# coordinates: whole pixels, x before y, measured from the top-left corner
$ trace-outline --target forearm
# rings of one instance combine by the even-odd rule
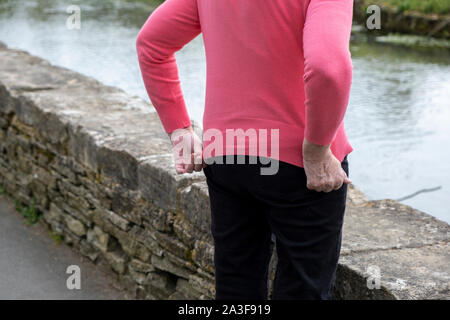
[[[194,131],[192,125],[190,125],[186,127],[182,127],[174,130],[168,133],[169,138],[170,138],[172,142],[174,138],[175,140],[177,136],[184,133],[188,132],[193,133]]]
[[[154,11],[141,29],[137,38],[136,44],[139,62],[144,83],[148,94],[160,118],[166,132],[170,133],[177,129],[189,127],[191,122],[187,112],[179,78],[178,69],[174,54],[201,32],[197,14],[196,1],[190,0],[167,0]]]

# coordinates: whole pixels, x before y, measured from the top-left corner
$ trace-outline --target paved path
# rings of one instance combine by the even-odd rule
[[[86,259],[65,244],[58,244],[48,235],[49,231],[43,225],[25,226],[25,220],[15,210],[12,202],[4,196],[0,196],[0,299],[125,299],[124,293],[113,287],[112,276]],[[78,265],[81,270],[81,290],[69,290],[66,286],[66,280],[70,275],[66,274],[66,268],[71,265]]]

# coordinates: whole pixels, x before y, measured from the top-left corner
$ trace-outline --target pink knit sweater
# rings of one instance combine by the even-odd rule
[[[212,155],[235,154],[245,154],[266,156],[302,167],[302,143],[304,137],[315,144],[326,145],[331,144],[331,151],[340,161],[353,150],[346,137],[343,120],[348,103],[352,77],[352,66],[349,48],[353,0],[167,0],[152,13],[137,37],[137,51],[144,82],[150,98],[165,128],[168,133],[191,124],[182,94],[174,53],[202,32],[206,51],[207,77],[205,108],[203,123],[204,132],[223,133],[223,139],[213,138],[204,139],[204,148],[213,143],[223,144],[223,148],[213,148]],[[225,139],[227,130],[242,129],[247,136],[245,140]],[[249,147],[254,131],[259,139],[268,141],[268,153],[258,144],[259,148]],[[278,139],[270,140],[273,135]]]

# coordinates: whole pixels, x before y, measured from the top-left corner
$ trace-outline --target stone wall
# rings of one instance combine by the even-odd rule
[[[136,298],[155,299],[210,299],[214,297],[213,247],[210,232],[209,199],[203,173],[175,176],[169,142],[152,107],[140,99],[66,69],[53,66],[44,60],[0,44],[0,182],[5,191],[24,205],[34,205],[43,216],[41,221],[46,224],[68,244],[95,263],[106,263],[117,276],[118,282]],[[449,260],[449,226],[425,214],[390,200],[368,201],[358,190],[350,188],[342,256],[337,276],[335,297],[342,299],[448,298]],[[367,287],[367,266],[378,265],[381,271],[381,288],[372,290]],[[273,272],[276,258],[270,266]],[[406,289],[398,285],[406,282]]]

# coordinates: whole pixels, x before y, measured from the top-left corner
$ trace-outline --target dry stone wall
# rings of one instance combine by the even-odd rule
[[[96,81],[64,69],[51,66],[45,61],[20,51],[8,50],[0,49],[0,151],[0,181],[5,190],[23,204],[29,206],[34,202],[37,210],[43,214],[43,220],[70,245],[95,262],[102,260],[110,265],[126,288],[141,298],[165,299],[170,298],[212,298],[214,294],[211,238],[208,232],[208,199],[204,191],[204,178],[199,174],[189,177],[174,176],[171,171],[172,161],[168,141],[156,115],[145,102],[127,95],[120,90],[102,85]]]
[[[210,299],[214,297],[213,242],[210,233],[209,197],[203,173],[180,176],[174,173],[171,151],[168,139],[153,108],[142,100],[69,70],[51,65],[46,61],[22,51],[10,49],[0,43],[0,183],[5,191],[24,206],[35,206],[45,223],[69,245],[94,262],[108,264],[117,276],[118,282],[136,298],[149,299]],[[335,297],[343,299],[410,298],[433,296],[439,298],[448,298],[449,225],[397,202],[369,201],[355,189],[350,188],[344,231],[343,253],[337,276]],[[367,265],[378,264],[382,270],[381,288],[373,291],[367,287]],[[433,266],[420,271],[420,276],[410,268],[413,255],[433,262]],[[407,282],[407,290],[388,285],[401,277]],[[272,279],[276,259],[272,259]],[[425,282],[428,291],[421,289]]]

